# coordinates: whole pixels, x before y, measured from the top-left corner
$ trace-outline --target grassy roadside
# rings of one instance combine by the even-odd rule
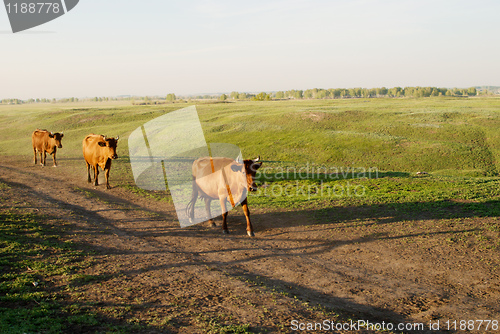
[[[0,265],[0,333],[58,333],[68,331],[77,328],[91,328],[100,322],[98,318],[93,312],[83,312],[77,304],[68,303],[71,286],[87,279],[78,273],[92,264],[87,254],[75,248],[70,242],[66,242],[61,239],[59,230],[44,224],[44,218],[36,215],[19,213],[13,210],[0,210],[0,252],[1,256]]]

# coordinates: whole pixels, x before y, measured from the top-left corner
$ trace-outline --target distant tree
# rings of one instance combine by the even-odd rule
[[[410,97],[415,96],[415,92],[416,88],[414,87],[405,87],[403,91],[405,97]]]
[[[423,88],[423,95],[424,97],[428,97],[431,96],[433,89],[432,87],[427,87]]]
[[[239,94],[238,97],[239,100],[243,100],[247,99],[247,94],[243,92]]]
[[[276,99],[283,99],[285,97],[285,93],[282,91],[277,91],[275,95]]]
[[[340,95],[340,89],[328,89],[328,96],[331,98],[338,98]]]
[[[226,94],[222,94],[219,98],[219,100],[223,101],[227,100],[227,95]]]
[[[388,93],[388,89],[385,87],[380,87],[382,88],[377,88],[376,91],[377,96],[386,96]]]
[[[328,90],[320,89],[320,91],[319,89],[315,95],[315,98],[318,99],[323,99],[327,98],[328,94],[329,96],[329,92]]]
[[[239,95],[239,93],[235,91],[234,91],[230,93],[230,98],[234,100],[237,99],[238,99]]]
[[[167,93],[166,100],[167,101],[172,102],[176,100],[176,97],[174,93],[169,93],[168,95]]]
[[[301,90],[289,90],[291,91],[286,91],[285,94],[286,97],[294,99],[302,99],[304,95],[302,94],[305,93]]]
[[[473,96],[477,95],[477,91],[475,87],[470,87],[469,89],[468,87],[467,93],[469,96]]]
[[[266,92],[262,92],[252,97],[252,100],[257,101],[267,101],[271,100],[271,96],[270,95],[265,93]]]
[[[403,95],[403,89],[400,87],[394,87],[388,90],[388,95],[392,97],[401,97],[399,96]]]

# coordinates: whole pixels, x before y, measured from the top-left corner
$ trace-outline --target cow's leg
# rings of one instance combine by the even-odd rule
[[[94,185],[97,186],[98,186],[98,177],[99,173],[98,166],[97,164],[93,166],[94,170]]]
[[[204,199],[205,203],[205,207],[208,219],[208,222],[212,225],[210,226],[215,227],[216,225],[213,219],[212,219],[210,206],[211,202],[211,200],[210,198],[206,198]]]
[[[45,166],[46,164],[46,152],[47,151],[43,150],[43,156],[41,156],[41,162],[42,166]]]
[[[106,188],[107,189],[111,189],[109,182],[109,178],[110,168],[107,168],[103,171],[105,172]]]
[[[90,173],[91,169],[92,168],[90,164],[86,161],[87,172],[88,176],[88,183],[89,183],[93,182],[91,181],[91,177]]]
[[[198,188],[195,181],[194,177],[193,176],[192,187],[192,194],[191,199],[186,207],[186,213],[188,217],[190,223],[193,223],[194,219],[195,206],[198,196]]]
[[[220,198],[220,202],[222,211],[222,225],[223,233],[225,234],[229,234],[229,232],[227,226],[227,217],[228,213],[226,209],[226,199],[224,198]]]
[[[108,159],[105,166],[104,173],[105,171],[106,188],[107,189],[111,189],[109,182],[109,177],[111,166],[111,159]]]
[[[36,148],[33,148],[34,154],[34,163],[36,166],[37,162],[37,152]]]
[[[54,147],[54,151],[52,155],[53,155],[53,167],[57,167],[56,156],[56,150]]]
[[[248,236],[252,237],[256,236],[254,234],[252,225],[250,219],[250,214],[247,203],[247,199],[245,197],[245,199],[241,204],[246,218],[247,224],[247,232]]]

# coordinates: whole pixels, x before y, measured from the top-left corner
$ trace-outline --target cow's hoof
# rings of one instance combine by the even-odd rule
[[[189,218],[189,223],[192,224],[193,224],[193,219],[191,218]]]
[[[248,236],[251,237],[255,237],[255,235],[253,231],[247,231]]]
[[[230,232],[226,229],[227,230],[223,230],[223,234],[229,234]]]

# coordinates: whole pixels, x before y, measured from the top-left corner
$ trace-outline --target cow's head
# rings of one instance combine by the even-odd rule
[[[59,133],[51,133],[53,132],[49,133],[49,138],[53,139],[54,143],[54,147],[55,146],[59,148],[62,148],[62,144],[61,141],[64,135],[63,132]]]
[[[110,159],[114,159],[118,158],[116,151],[117,145],[117,143],[119,139],[119,137],[113,138],[108,138],[105,136],[103,136],[103,140],[98,142],[98,145],[102,148],[105,153],[106,157]]]
[[[260,155],[259,157],[253,160],[245,160],[244,159],[242,167],[240,164],[240,167],[235,167],[238,165],[233,165],[232,169],[234,170],[232,171],[238,171],[236,170],[242,171],[243,166],[244,166],[245,170],[246,178],[247,191],[255,191],[257,190],[257,186],[254,181],[257,170],[262,166],[262,162],[258,162],[260,159]]]

